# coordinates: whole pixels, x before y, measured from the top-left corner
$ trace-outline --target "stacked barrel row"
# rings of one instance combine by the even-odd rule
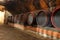
[[[44,10],[33,11],[35,12],[21,13],[22,14],[14,15],[14,16],[10,16],[8,17],[8,22],[12,22],[12,23],[20,23],[20,24],[24,24],[24,25],[37,25],[38,24],[38,25],[42,25],[42,26],[46,24],[47,21],[46,20],[47,20],[47,15]],[[39,18],[39,17],[41,17]],[[41,18],[41,20],[40,19]],[[46,18],[46,19],[45,18]],[[45,21],[44,21],[45,20]],[[46,22],[45,22],[46,21]]]
[[[17,23],[22,24],[26,26],[28,25],[33,26],[37,26],[35,27],[39,26],[44,27],[49,26],[47,27],[52,27],[52,25],[56,28],[58,28],[59,30],[60,26],[60,7],[57,7],[54,11],[50,12],[51,11],[42,10],[32,11],[34,12],[23,13],[16,15],[8,17],[8,21],[13,23]]]

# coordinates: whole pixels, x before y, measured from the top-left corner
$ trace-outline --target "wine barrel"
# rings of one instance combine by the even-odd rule
[[[27,22],[29,26],[30,25],[31,25],[33,21],[33,15],[30,13],[28,16]]]
[[[58,29],[60,28],[60,7],[58,7],[52,12],[51,21],[53,26]]]
[[[24,14],[19,14],[20,22],[20,24],[27,25],[27,21],[28,13],[22,13]]]
[[[14,15],[14,23],[17,23],[17,16],[19,15]]]
[[[19,19],[20,23],[20,24],[24,24],[24,21],[23,23],[24,19],[23,20],[24,16],[23,18],[24,14],[19,14],[20,21]]]
[[[37,12],[35,10],[34,12],[30,12],[29,16],[28,14],[28,20],[27,18],[28,21],[27,22],[29,26],[31,26],[36,27],[37,23],[36,22],[36,16]]]
[[[42,11],[39,11],[36,17],[36,21],[38,26],[45,26],[48,22],[47,12],[44,10],[40,10]]]
[[[7,20],[9,23],[13,23],[13,16],[8,16]]]

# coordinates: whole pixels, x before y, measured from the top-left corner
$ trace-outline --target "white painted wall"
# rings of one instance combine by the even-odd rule
[[[4,23],[4,19],[5,11],[4,12],[0,11],[0,24],[3,24]]]

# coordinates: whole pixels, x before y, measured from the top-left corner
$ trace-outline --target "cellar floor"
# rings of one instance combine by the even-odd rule
[[[25,33],[25,31],[17,29],[8,25],[3,24],[3,25],[0,25],[0,40],[45,40],[45,39],[41,37],[41,38],[37,38],[33,36],[26,33]],[[49,40],[49,39],[46,39],[46,40]],[[42,39],[41,38],[42,38]]]

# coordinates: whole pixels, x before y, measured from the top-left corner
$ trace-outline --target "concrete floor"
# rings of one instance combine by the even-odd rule
[[[15,28],[10,27],[12,26],[4,25],[0,25],[0,40],[42,40],[37,38],[36,38],[28,34],[24,33],[24,31],[19,30]]]

